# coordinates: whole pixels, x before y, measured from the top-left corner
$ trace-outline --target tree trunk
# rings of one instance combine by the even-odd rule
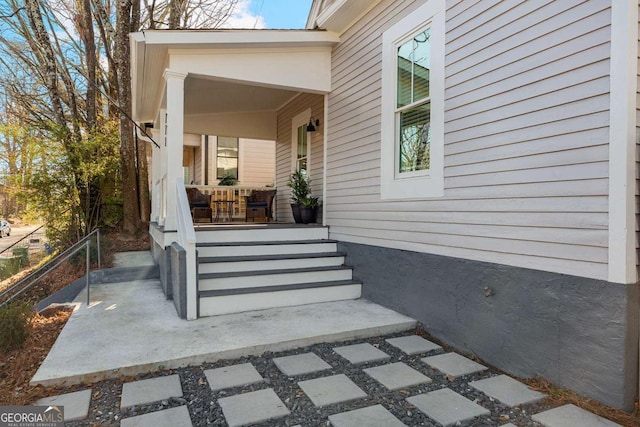
[[[96,75],[96,52],[91,5],[91,0],[82,0],[82,9],[78,27],[84,45],[87,71],[87,76],[88,82],[86,92],[86,105],[87,127],[90,132],[95,131],[97,117],[96,104],[96,86],[97,82]]]
[[[120,116],[120,142],[121,167],[123,190],[123,232],[130,235],[135,235],[142,231],[142,226],[139,205],[139,197],[136,164],[136,152],[132,124],[129,118],[131,114],[131,94],[130,89],[131,85],[129,55],[129,41],[128,36],[131,23],[131,5],[128,0],[119,0],[117,4],[116,17],[116,39],[115,44],[118,84],[118,102],[121,109]]]

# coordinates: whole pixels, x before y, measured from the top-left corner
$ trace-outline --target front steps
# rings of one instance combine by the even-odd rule
[[[344,254],[337,252],[337,242],[328,239],[328,228],[320,226],[302,226],[291,224],[258,224],[203,227],[196,228],[198,259],[198,300],[200,317],[271,308],[360,298],[361,294],[361,284],[353,279],[352,270],[344,265]]]

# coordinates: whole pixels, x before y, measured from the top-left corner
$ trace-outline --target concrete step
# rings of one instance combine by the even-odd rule
[[[229,291],[217,291],[201,292],[199,300],[199,316],[211,316],[280,307],[284,307],[361,298],[361,284],[353,281],[336,281],[331,282],[302,284],[293,286],[272,286]]]
[[[280,241],[321,240],[328,239],[328,227],[313,225],[304,226],[291,224],[274,225],[274,224],[258,224],[254,225],[225,225],[206,227],[198,227],[196,230],[196,237],[197,243],[218,242],[254,242],[259,241],[263,242]]]
[[[335,252],[330,253],[270,255],[226,257],[199,257],[199,273],[216,273],[248,271],[258,271],[292,269],[321,267],[342,266],[344,263],[344,254]]]
[[[219,273],[203,273],[198,275],[198,287],[199,291],[206,291],[228,289],[253,288],[268,286],[293,285],[318,282],[326,282],[348,280],[352,280],[352,268],[338,266],[327,267],[304,268],[262,271],[235,272]]]
[[[308,253],[337,252],[337,241],[326,239],[322,240],[305,240],[273,241],[267,242],[263,241],[241,242],[220,242],[198,243],[197,250],[200,257],[221,257],[244,256],[271,255],[300,254]]]

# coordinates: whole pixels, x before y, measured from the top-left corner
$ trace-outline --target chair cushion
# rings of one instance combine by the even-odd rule
[[[269,205],[265,202],[248,202],[247,205],[247,207],[266,207]]]
[[[193,208],[194,207],[209,207],[209,203],[205,201],[193,201],[195,202],[190,202],[190,206]]]

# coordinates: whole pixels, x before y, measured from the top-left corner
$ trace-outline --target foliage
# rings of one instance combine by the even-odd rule
[[[12,302],[0,308],[0,350],[7,352],[20,348],[25,342],[29,335],[31,318],[33,314],[29,303],[25,302]]]
[[[317,208],[319,204],[318,199],[318,197],[308,196],[302,198],[299,202],[300,206],[304,207],[313,208]]]
[[[222,179],[221,178],[218,184],[218,185],[225,186],[233,186],[237,184],[237,180],[233,175],[229,174],[225,174]]]
[[[311,191],[310,180],[304,170],[298,170],[291,174],[288,180],[287,186],[291,188],[291,203],[295,205],[299,205],[303,202],[301,201],[311,195]]]

